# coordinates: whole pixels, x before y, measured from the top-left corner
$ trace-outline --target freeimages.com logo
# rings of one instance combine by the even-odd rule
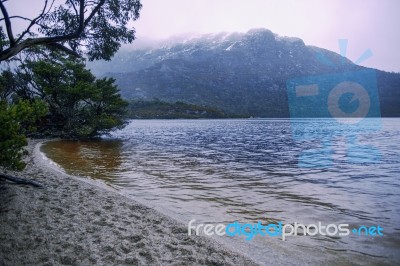
[[[359,137],[364,134],[378,131],[381,127],[379,97],[375,70],[370,69],[364,69],[356,71],[349,71],[296,78],[287,81],[287,91],[292,134],[295,141],[313,141],[318,140],[320,143],[319,147],[302,151],[299,157],[299,167],[332,167],[334,162],[332,144],[338,137],[345,138],[347,158],[347,163],[376,163],[380,158],[380,151],[369,145],[363,145],[359,143]],[[307,123],[302,122],[300,118],[323,118],[319,124],[310,128],[306,128]],[[341,54],[344,60],[346,52],[347,40],[339,40]],[[358,63],[373,55],[369,49],[355,62]],[[319,60],[327,65],[334,65],[320,53]]]

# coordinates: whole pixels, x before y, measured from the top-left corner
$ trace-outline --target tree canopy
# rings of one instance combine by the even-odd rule
[[[89,70],[85,69],[84,60],[73,58],[57,51],[43,51],[39,59],[24,59],[14,71],[6,70],[0,74],[0,137],[0,167],[17,170],[23,169],[25,165],[21,159],[24,153],[23,148],[26,144],[26,136],[53,136],[72,139],[93,138],[105,134],[115,128],[122,128],[125,124],[125,116],[127,103],[121,97],[118,89],[114,84],[115,80],[110,78],[97,79]]]
[[[35,17],[26,17],[16,14],[10,12],[7,0],[0,0],[0,10],[2,14],[0,22],[0,62],[12,58],[23,50],[37,46],[45,46],[55,48],[77,57],[85,55],[91,60],[103,59],[108,60],[117,52],[122,43],[131,43],[135,38],[135,29],[128,24],[133,21],[139,18],[139,13],[142,6],[139,0],[67,0],[63,3],[59,5],[57,0],[41,0],[43,7],[40,13]],[[14,28],[14,24],[18,20],[26,23],[26,28],[21,32],[15,35]]]
[[[31,99],[36,97],[45,101],[49,109],[49,113],[46,118],[46,122],[42,126],[40,130],[50,135],[67,138],[91,138],[106,133],[116,127],[120,127],[124,125],[124,120],[125,108],[127,104],[120,96],[118,88],[114,84],[115,79],[107,78],[97,79],[89,70],[85,69],[85,65],[83,60],[79,60],[57,53],[52,52],[45,60],[32,60],[26,59],[20,66],[13,79],[16,84],[13,89],[18,97],[24,99]]]
[[[69,138],[92,138],[108,132],[114,128],[122,127],[125,123],[124,118],[126,103],[120,96],[112,78],[97,79],[89,70],[85,69],[84,57],[90,60],[104,59],[109,61],[123,43],[131,43],[135,38],[135,30],[130,23],[138,19],[142,5],[139,0],[37,0],[34,4],[41,3],[40,11],[34,17],[27,17],[22,14],[23,8],[13,9],[14,1],[0,0],[0,58],[0,62],[16,60],[17,64],[10,66],[0,74],[0,168],[20,170],[24,168],[22,158],[27,136],[31,136],[36,127],[40,136],[48,135]],[[15,31],[24,24],[25,28],[19,32]],[[31,1],[26,1],[26,4],[32,5]],[[19,6],[25,4],[18,1]]]

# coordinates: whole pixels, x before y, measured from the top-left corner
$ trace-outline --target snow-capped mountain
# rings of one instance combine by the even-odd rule
[[[157,98],[167,101],[183,101],[199,105],[204,105],[218,108],[228,112],[252,116],[271,117],[288,117],[288,108],[286,92],[286,82],[289,78],[348,71],[365,69],[354,64],[349,60],[333,52],[313,46],[306,46],[302,40],[298,38],[282,37],[266,29],[255,29],[244,33],[222,33],[191,36],[160,42],[152,47],[120,52],[115,56],[111,62],[95,62],[88,65],[94,73],[101,76],[105,75],[115,77],[124,98],[147,99]],[[382,114],[388,116],[400,115],[400,74],[377,71],[378,84],[381,100]]]

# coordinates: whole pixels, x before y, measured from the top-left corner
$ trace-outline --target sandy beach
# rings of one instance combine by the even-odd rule
[[[197,236],[188,236],[186,226],[135,201],[117,193],[113,189],[95,185],[67,175],[48,166],[44,161],[39,151],[41,140],[30,140],[27,149],[30,154],[26,159],[28,166],[22,173],[8,173],[27,179],[32,179],[44,185],[42,189],[0,181],[0,265],[256,265],[250,259],[228,249],[211,239]]]

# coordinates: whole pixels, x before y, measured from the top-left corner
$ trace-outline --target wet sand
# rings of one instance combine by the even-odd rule
[[[257,265],[252,260],[223,246],[209,237],[188,236],[186,226],[131,199],[117,193],[111,188],[103,187],[81,179],[69,176],[48,166],[39,151],[41,140],[30,140],[27,149],[30,154],[26,159],[28,164],[26,169],[20,173],[9,173],[23,178],[36,180],[46,186],[42,189],[0,181],[0,265]]]

